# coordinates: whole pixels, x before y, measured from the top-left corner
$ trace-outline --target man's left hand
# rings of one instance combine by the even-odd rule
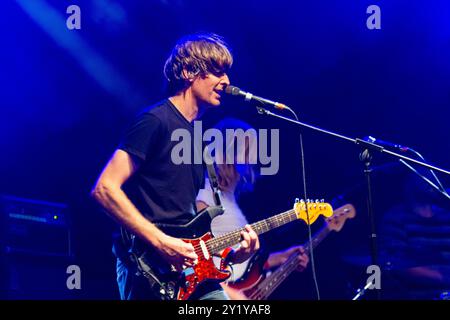
[[[250,225],[246,225],[244,230],[240,233],[243,240],[240,243],[240,247],[233,252],[230,262],[235,264],[237,263],[241,263],[249,259],[260,247],[259,239],[258,236],[251,227]]]

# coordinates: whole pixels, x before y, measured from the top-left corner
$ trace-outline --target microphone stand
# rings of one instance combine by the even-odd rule
[[[258,113],[273,116],[310,129],[326,134],[360,145],[361,145],[367,149],[375,150],[392,156],[401,159],[406,160],[430,169],[438,171],[445,174],[450,175],[450,171],[443,169],[409,157],[390,151],[379,145],[357,138],[352,138],[327,130],[316,127],[299,121],[276,114],[268,110],[258,106],[257,109]]]
[[[387,154],[392,157],[399,159],[404,164],[409,167],[404,160],[417,164],[423,167],[450,175],[450,171],[442,169],[438,167],[430,165],[424,162],[390,151],[375,143],[369,142],[359,138],[352,138],[333,132],[326,130],[289,118],[280,115],[272,112],[260,106],[256,106],[258,113],[275,117],[298,125],[319,132],[353,143],[361,147],[362,151],[359,156],[359,158],[364,164],[364,173],[366,178],[367,188],[367,203],[368,215],[370,226],[370,236],[371,258],[372,265],[378,265],[378,260],[377,245],[376,241],[377,237],[376,226],[373,211],[373,206],[371,180],[371,174],[372,170],[371,163],[372,157],[371,150]],[[359,298],[365,292],[360,290],[358,295],[354,298]],[[377,290],[376,298],[380,300],[380,291]],[[447,193],[443,193],[449,200],[450,198]],[[430,182],[429,180],[425,178],[425,181]],[[423,178],[423,175],[418,174]]]

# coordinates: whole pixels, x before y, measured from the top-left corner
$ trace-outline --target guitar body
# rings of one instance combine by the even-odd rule
[[[250,296],[261,282],[266,278],[266,274],[263,268],[263,266],[267,258],[267,254],[255,254],[250,261],[244,274],[241,278],[233,282],[227,282],[226,286],[238,291],[246,297]]]
[[[167,299],[188,300],[194,292],[197,287],[208,281],[213,281],[220,282],[228,278],[232,274],[228,271],[224,270],[218,270],[213,262],[212,256],[209,252],[205,244],[209,240],[213,238],[210,228],[211,222],[214,217],[221,212],[222,207],[209,207],[202,211],[193,219],[188,223],[183,225],[176,225],[157,223],[156,224],[163,232],[173,237],[179,238],[188,243],[191,243],[196,250],[198,257],[198,263],[193,267],[187,268],[180,272],[174,271],[171,265],[166,262],[155,252],[136,238],[133,243],[132,252],[136,255],[139,262],[145,264],[147,272],[147,277],[157,278],[160,283],[163,299]]]
[[[241,278],[240,278],[235,281],[231,282],[227,282],[227,285],[231,288],[244,291],[248,290],[261,281],[265,277],[263,269],[264,264],[267,258],[267,254],[262,254],[258,252],[251,258],[244,273]]]

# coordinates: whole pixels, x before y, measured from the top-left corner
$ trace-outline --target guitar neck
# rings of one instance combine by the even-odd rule
[[[297,214],[294,209],[292,209],[287,211],[266,219],[259,221],[255,223],[251,224],[252,229],[259,235],[281,226],[298,219]],[[212,254],[216,254],[226,248],[233,246],[237,244],[241,241],[241,232],[246,228],[242,228],[237,230],[209,240],[206,244],[210,253]]]
[[[258,284],[255,289],[249,297],[250,299],[255,300],[263,300],[267,299],[278,286],[297,268],[298,264],[298,257],[301,253],[295,252],[279,267],[271,274]],[[326,226],[315,234],[313,238],[304,245],[305,254],[309,255],[311,247],[316,248],[326,236],[330,233],[330,229]]]
[[[323,228],[312,237],[311,241],[306,242],[304,246],[305,253],[308,255],[310,254],[311,246],[313,250],[314,249],[323,241],[330,232],[330,229],[326,226],[323,227]]]

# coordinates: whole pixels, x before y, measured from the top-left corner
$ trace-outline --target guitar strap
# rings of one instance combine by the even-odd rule
[[[213,195],[213,199],[216,206],[220,206],[222,205],[221,196],[221,192],[219,188],[218,180],[217,175],[215,169],[214,162],[210,155],[209,151],[207,146],[205,146],[204,158],[207,169],[209,179]]]

